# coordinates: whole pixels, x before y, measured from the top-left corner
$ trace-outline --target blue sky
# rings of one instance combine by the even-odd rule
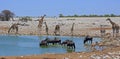
[[[45,14],[49,16],[58,16],[59,14],[68,15],[72,15],[76,14],[80,15],[87,14],[99,14],[97,15],[104,14],[111,14],[111,13],[115,14],[120,15],[120,0],[1,0],[0,3],[0,11],[4,10],[5,9],[11,10],[13,12],[18,16],[39,16]]]

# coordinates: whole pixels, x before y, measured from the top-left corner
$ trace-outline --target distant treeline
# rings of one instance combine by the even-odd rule
[[[62,14],[59,14],[59,17],[120,17],[120,15],[110,14],[98,15],[93,14],[87,15],[76,15],[78,14],[72,15],[68,15],[66,16]]]

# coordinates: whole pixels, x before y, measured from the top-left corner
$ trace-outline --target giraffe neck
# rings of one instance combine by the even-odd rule
[[[44,15],[42,18],[43,21],[44,17]]]
[[[40,20],[39,21],[38,27],[41,28],[43,23],[43,20],[45,16],[42,16]]]
[[[45,16],[42,16],[40,20],[39,19],[39,24],[42,24],[43,22],[43,20]]]
[[[110,20],[109,21],[112,25],[116,24]]]
[[[48,27],[46,23],[45,22],[46,29]]]
[[[41,19],[42,23],[44,18],[44,17],[44,15]]]

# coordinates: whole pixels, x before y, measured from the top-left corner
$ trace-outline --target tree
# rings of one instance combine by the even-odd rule
[[[32,18],[28,16],[24,17],[23,17],[18,20],[25,22],[30,21],[32,21]]]
[[[3,13],[0,13],[0,20],[3,21],[4,20],[4,16]]]
[[[12,21],[15,14],[9,10],[3,10],[2,12],[4,15],[4,21],[9,21],[10,19],[11,17],[12,19]]]
[[[59,17],[63,17],[63,14],[59,14]]]
[[[74,13],[74,17],[79,17],[79,15],[75,14]]]
[[[117,15],[111,14],[110,15],[111,17],[115,17]]]
[[[104,17],[110,17],[110,15],[109,14],[105,14]]]

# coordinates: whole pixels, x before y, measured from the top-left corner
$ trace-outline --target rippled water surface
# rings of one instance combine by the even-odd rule
[[[90,50],[88,45],[88,47],[85,47],[83,43],[84,37],[77,37],[63,36],[57,36],[57,38],[62,39],[60,40],[65,41],[67,39],[73,40],[74,41],[76,46],[75,50],[73,49],[69,49],[66,47],[59,45],[55,44],[57,45],[50,45],[47,47],[40,47],[39,44],[41,41],[42,40],[43,40],[47,37],[51,38],[49,39],[54,39],[55,36],[20,36],[6,35],[0,35],[0,56],[13,56],[28,55],[38,54],[53,53],[65,53],[75,51],[75,52],[88,51]],[[99,41],[102,39],[100,38],[94,38],[93,42]]]

